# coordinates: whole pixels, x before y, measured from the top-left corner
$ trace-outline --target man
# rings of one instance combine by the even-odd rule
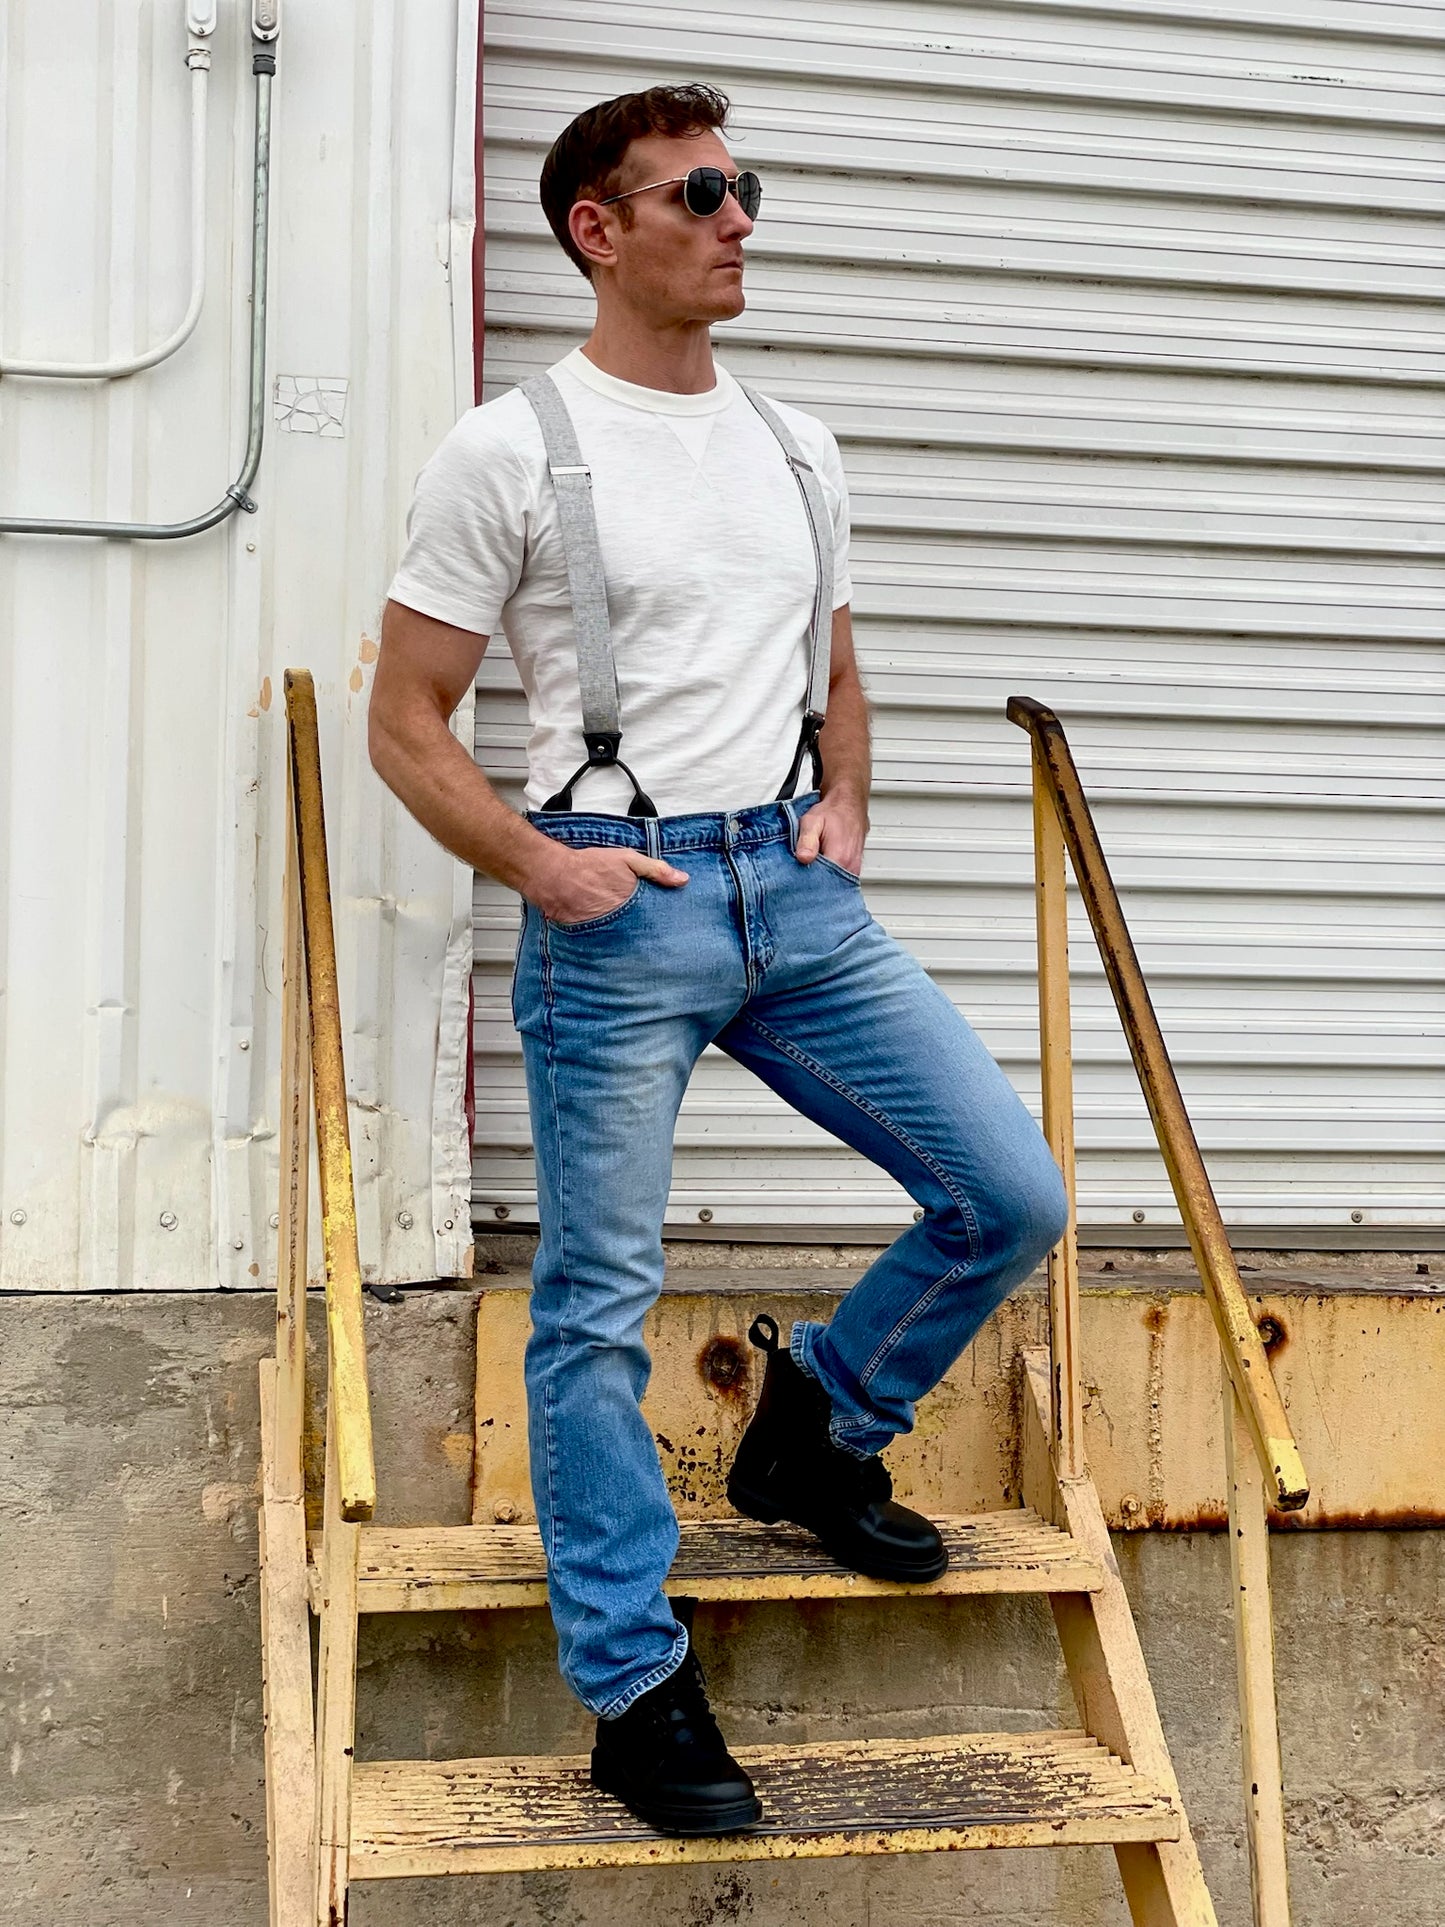
[[[596,292],[597,320],[588,341],[540,378],[464,416],[420,477],[385,618],[370,715],[374,766],[411,811],[447,847],[524,898],[512,1001],[526,1065],[542,1222],[525,1367],[532,1479],[564,1678],[598,1719],[592,1778],[658,1828],[723,1833],[756,1823],[762,1810],[712,1720],[697,1659],[662,1590],[679,1538],[653,1440],[637,1408],[650,1371],[641,1324],[663,1281],[662,1233],[676,1114],[694,1062],[713,1041],[827,1130],[885,1167],[922,1206],[921,1218],[867,1270],[828,1325],[796,1325],[786,1348],[767,1317],[751,1333],[768,1355],[761,1398],[730,1475],[730,1499],[751,1517],[806,1525],[843,1564],[900,1581],[937,1578],[947,1558],[933,1525],[895,1503],[879,1454],[992,1311],[1062,1235],[1067,1209],[1061,1178],[1031,1117],[952,1004],[869,916],[858,882],[868,828],[869,726],[850,631],[847,492],[835,439],[814,417],[754,395],[714,365],[709,328],[743,311],[743,249],[761,200],[757,176],[737,170],[722,137],[729,103],[706,87],[655,88],[590,108],[568,126],[546,157],[540,195],[554,235]],[[531,716],[526,816],[506,808],[447,725],[499,623],[520,669]]]

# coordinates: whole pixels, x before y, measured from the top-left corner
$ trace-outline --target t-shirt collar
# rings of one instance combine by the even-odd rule
[[[559,368],[596,393],[625,405],[660,414],[702,416],[720,412],[728,406],[736,392],[736,384],[726,370],[715,363],[717,378],[714,388],[701,393],[685,394],[659,390],[629,382],[598,368],[577,348],[558,364]]]

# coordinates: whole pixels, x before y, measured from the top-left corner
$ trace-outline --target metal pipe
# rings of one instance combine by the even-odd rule
[[[156,524],[121,521],[24,518],[0,515],[0,534],[80,536],[120,539],[172,540],[202,533],[242,509],[253,514],[258,506],[248,492],[259,468],[263,442],[271,117],[271,92],[276,69],[274,46],[257,43],[253,52],[253,73],[256,78],[248,441],[240,472],[215,507],[184,521]]]
[[[0,353],[0,380],[19,377],[50,380],[105,380],[125,377],[156,365],[174,353],[194,332],[202,309],[205,287],[205,247],[207,172],[207,104],[211,49],[193,39],[185,61],[191,73],[191,286],[187,308],[178,326],[158,344],[142,352],[103,361],[83,363],[19,360]]]
[[[1282,1511],[1299,1510],[1308,1500],[1308,1482],[1261,1338],[1251,1316],[1241,1280],[1069,746],[1056,714],[1035,700],[1015,695],[1007,702],[1007,718],[1031,734],[1036,769],[1058,819],[1217,1330],[1224,1358],[1273,1502]]]

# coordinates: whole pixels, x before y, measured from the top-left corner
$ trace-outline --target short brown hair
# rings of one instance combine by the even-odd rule
[[[548,152],[540,176],[540,201],[555,237],[573,263],[590,281],[592,268],[573,242],[568,225],[571,208],[580,199],[602,199],[618,190],[619,167],[630,143],[651,134],[678,136],[724,128],[730,109],[728,97],[704,84],[657,86],[596,104],[577,116],[560,134]],[[628,202],[621,205],[624,221],[631,217]]]

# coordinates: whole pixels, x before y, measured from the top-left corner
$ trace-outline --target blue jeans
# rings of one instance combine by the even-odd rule
[[[830,1323],[793,1326],[792,1355],[829,1393],[835,1442],[864,1457],[912,1427],[915,1400],[934,1386],[992,1312],[1062,1236],[1068,1210],[1062,1180],[1037,1125],[973,1031],[915,960],[871,918],[856,877],[822,856],[803,866],[794,855],[798,821],[816,799],[645,821],[581,813],[530,816],[541,831],[574,847],[605,845],[663,854],[691,876],[678,888],[642,882],[620,907],[581,924],[557,925],[524,904],[512,1009],[523,1042],[537,1170],[540,1226],[525,1363],[531,1472],[563,1677],[592,1713],[614,1717],[683,1662],[687,1643],[662,1591],[679,1538],[654,1439],[638,1408],[651,1371],[642,1324],[663,1283],[661,1233],[670,1181],[675,1120],[693,1066],[709,1041],[718,1044],[806,1116],[892,1174],[924,1212],[850,1288]]]

